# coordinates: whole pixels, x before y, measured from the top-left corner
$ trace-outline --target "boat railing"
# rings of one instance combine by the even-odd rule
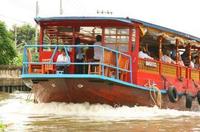
[[[22,73],[23,75],[44,74],[48,77],[48,75],[50,76],[60,74],[66,75],[67,74],[85,74],[89,75],[94,74],[100,75],[102,76],[120,80],[132,83],[132,60],[130,55],[110,48],[98,45],[25,45],[24,47],[23,60],[23,68]],[[85,60],[81,62],[77,62],[75,58],[76,58],[76,50],[77,48],[81,48],[84,53],[85,53],[90,49],[98,48],[101,54],[101,59],[98,61],[93,59],[91,60]],[[69,63],[65,62],[56,62],[57,57],[60,52],[58,52],[62,49],[65,49],[65,52],[70,55],[71,60]],[[58,71],[56,68],[59,65],[64,65],[68,67],[68,69],[67,73]],[[81,72],[83,73],[76,73],[76,69],[78,65],[83,67],[84,71]],[[84,58],[86,58],[86,55],[84,55]]]
[[[152,74],[156,74],[161,75],[168,76],[181,79],[190,79],[196,81],[200,81],[200,70],[198,69],[192,68],[181,66],[177,64],[173,64],[165,63],[160,61],[148,59],[141,59],[140,57],[138,64],[138,70],[139,72],[143,72]]]

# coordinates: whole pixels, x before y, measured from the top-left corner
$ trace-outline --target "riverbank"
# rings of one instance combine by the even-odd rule
[[[28,90],[24,83],[21,77],[22,69],[22,67],[15,66],[9,65],[0,65],[0,91],[7,92],[11,93],[12,92],[16,90],[21,91],[28,91],[29,89]]]

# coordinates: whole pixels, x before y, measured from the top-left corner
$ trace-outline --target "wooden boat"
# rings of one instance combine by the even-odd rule
[[[125,105],[130,106],[157,106],[161,108],[169,108],[181,110],[200,110],[200,71],[199,66],[200,50],[200,38],[167,28],[138,20],[129,18],[101,17],[51,17],[49,18],[36,18],[35,20],[40,26],[40,37],[38,45],[26,45],[24,48],[23,69],[22,78],[27,82],[31,80],[33,83],[32,90],[38,102],[67,102],[80,103],[84,102],[106,104],[117,106]],[[64,62],[62,64],[67,66],[68,72],[59,71],[56,69],[58,62],[56,62],[58,55],[63,47],[66,53],[70,56],[70,63]],[[190,63],[195,56],[195,67],[179,65],[180,54],[187,51],[187,59]],[[163,62],[162,59],[164,51],[170,51],[171,55],[175,53],[173,60],[174,64]],[[146,48],[146,52],[150,52],[151,59],[138,57],[140,47]],[[94,49],[101,49],[101,59],[96,61],[92,55],[96,53]],[[84,55],[84,59],[77,61],[76,56],[76,51],[78,47]],[[96,35],[102,35],[101,45],[91,44],[95,42]],[[80,38],[80,44],[75,44],[76,38]]]

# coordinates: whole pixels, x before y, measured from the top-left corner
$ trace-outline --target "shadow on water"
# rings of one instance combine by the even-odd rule
[[[69,103],[70,104],[62,103],[57,103],[55,102],[44,104],[45,103],[35,104],[32,102],[33,98],[29,93],[16,92],[12,94],[4,93],[0,93],[0,123],[1,121],[7,126],[5,130],[8,131],[29,131],[33,132],[44,131],[95,131],[146,131],[150,132],[159,131],[200,131],[200,112],[193,112],[172,110],[168,109],[166,110],[162,110],[156,107],[151,108],[145,107],[129,107],[125,106],[114,108],[108,105],[101,105],[99,104],[91,105],[88,103],[77,104]]]

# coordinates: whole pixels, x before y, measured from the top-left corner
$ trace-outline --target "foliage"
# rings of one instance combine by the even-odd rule
[[[11,63],[12,64],[16,66],[22,66],[23,55],[22,54],[23,50],[23,46],[26,44],[34,44],[35,38],[35,28],[28,24],[25,24],[20,26],[14,25],[12,28],[9,33],[10,33],[11,39],[16,42],[16,45],[18,53],[16,57],[15,57]]]
[[[16,66],[22,66],[23,59],[23,55],[20,53],[18,53],[18,54],[13,60],[11,64],[15,65]]]
[[[13,41],[9,38],[11,38],[11,36],[7,30],[5,25],[4,23],[0,21],[0,64],[6,64],[4,65],[10,64],[15,57],[16,56],[16,52],[14,47],[13,45]]]
[[[10,31],[12,35],[12,39],[14,42],[16,36],[16,45],[27,44],[33,44],[35,40],[35,28],[28,24],[23,24],[25,25],[19,26],[14,25]]]

